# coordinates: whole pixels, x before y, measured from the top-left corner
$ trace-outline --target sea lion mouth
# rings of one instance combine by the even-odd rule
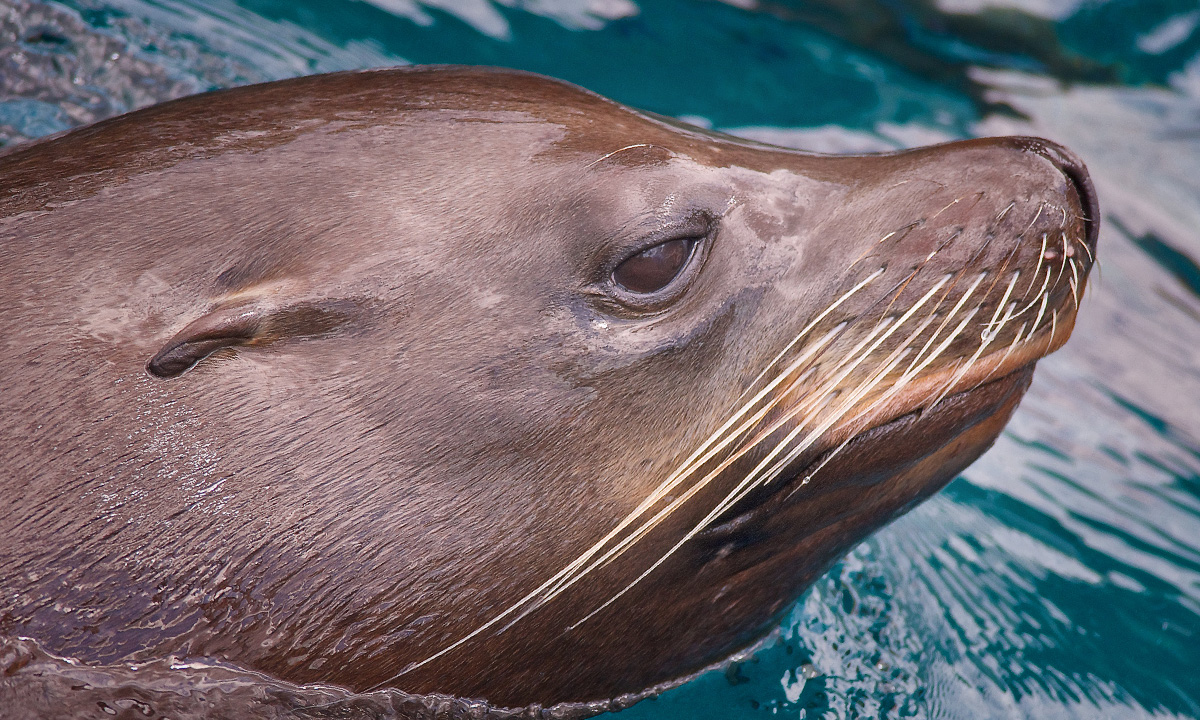
[[[786,505],[809,496],[803,489],[819,494],[828,490],[809,483],[837,456],[860,459],[879,454],[879,448],[902,444],[909,464],[915,463],[947,444],[947,438],[930,439],[925,431],[941,415],[952,413],[971,416],[974,421],[955,425],[962,432],[995,414],[1006,411],[1006,401],[1014,391],[1022,394],[1032,378],[1035,363],[1029,362],[1000,377],[946,396],[933,407],[919,407],[880,424],[865,429],[839,442],[824,443],[814,454],[799,458],[785,472],[781,481],[757,489],[740,500],[695,537],[701,542],[722,543],[740,535],[776,514]],[[877,484],[887,478],[868,470],[852,480],[863,486]],[[888,470],[903,467],[888,462]],[[979,448],[973,446],[964,450],[963,455]],[[939,484],[928,489],[935,492]]]

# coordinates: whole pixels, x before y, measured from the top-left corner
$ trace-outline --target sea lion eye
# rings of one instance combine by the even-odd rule
[[[643,250],[623,261],[613,272],[612,277],[617,284],[630,292],[642,294],[654,293],[664,288],[679,275],[692,255],[699,239],[690,237],[670,240]]]

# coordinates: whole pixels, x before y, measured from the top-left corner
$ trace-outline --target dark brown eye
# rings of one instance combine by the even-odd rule
[[[697,242],[697,238],[684,238],[668,241],[651,247],[623,261],[613,272],[613,280],[628,291],[643,294],[653,293],[667,286],[681,271],[690,257]]]

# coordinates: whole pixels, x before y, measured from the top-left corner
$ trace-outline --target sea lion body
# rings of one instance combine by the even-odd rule
[[[293,682],[445,693],[513,707],[608,699],[684,676],[752,642],[810,582],[855,541],[943,485],[991,444],[1027,386],[1033,362],[1065,341],[1095,248],[1095,205],[1082,166],[1058,147],[1025,138],[976,141],[875,157],[817,157],[676,127],[560,82],[508,70],[425,68],[325,75],[212,93],[129,114],[0,156],[0,293],[6,309],[0,345],[0,484],[9,504],[0,516],[0,635],[33,637],[47,652],[104,667],[171,657],[210,658]],[[627,260],[670,242],[687,254],[665,288],[639,293],[617,283]]]

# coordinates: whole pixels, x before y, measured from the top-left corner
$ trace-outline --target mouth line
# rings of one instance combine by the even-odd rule
[[[966,400],[969,396],[982,394],[997,385],[1013,382],[1019,376],[1033,371],[1033,362],[1014,367],[1003,375],[948,395],[939,402],[936,408],[916,407],[879,425],[865,427],[844,440],[832,440],[824,443],[825,449],[815,456],[800,459],[798,464],[786,472],[782,479],[763,487],[743,498],[706,528],[695,536],[697,540],[719,543],[727,541],[773,514],[786,503],[837,453],[846,453],[849,458],[864,445],[884,440],[909,425],[925,418],[925,414],[936,415],[944,408],[952,407]],[[922,455],[915,455],[913,460],[919,460]]]

